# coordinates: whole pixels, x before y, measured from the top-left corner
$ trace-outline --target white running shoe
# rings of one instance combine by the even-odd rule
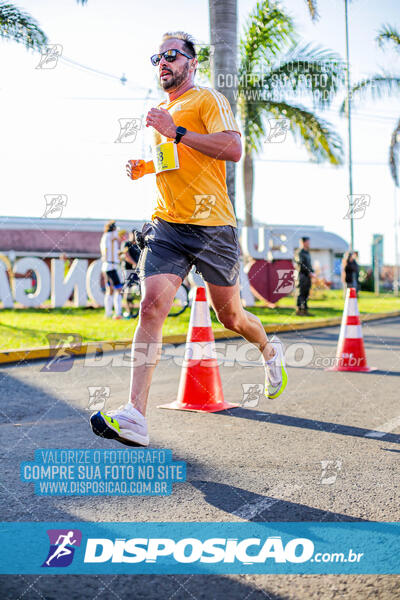
[[[93,432],[101,437],[115,440],[126,445],[135,446],[149,446],[149,438],[147,430],[147,423],[146,418],[129,403],[120,407],[116,410],[105,413],[101,411],[95,413],[90,417],[90,422]]]
[[[265,394],[267,398],[274,399],[281,395],[287,384],[287,374],[282,343],[277,336],[273,336],[270,341],[275,350],[275,354],[273,358],[265,363],[266,376],[265,383]]]

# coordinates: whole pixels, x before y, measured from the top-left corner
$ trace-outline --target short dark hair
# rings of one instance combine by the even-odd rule
[[[104,227],[104,232],[108,232],[113,231],[116,229],[116,222],[113,220],[109,220]]]
[[[194,43],[194,38],[189,34],[185,32],[181,31],[177,31],[173,32],[167,32],[163,35],[162,39],[163,43],[169,39],[176,39],[180,40],[184,42],[183,49],[188,53],[194,58],[197,56]]]
[[[310,237],[306,236],[302,237],[301,236],[301,241],[304,242],[309,241],[310,239]]]

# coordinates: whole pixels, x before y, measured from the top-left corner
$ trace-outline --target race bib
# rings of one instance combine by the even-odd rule
[[[177,148],[177,144],[171,141],[169,141],[156,145],[153,151],[154,156],[153,159],[156,174],[166,171],[172,170],[179,169],[179,161]]]

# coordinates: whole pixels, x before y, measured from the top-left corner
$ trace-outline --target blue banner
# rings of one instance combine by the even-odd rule
[[[374,522],[342,523],[299,522],[295,523],[174,523],[106,523],[66,522],[58,523],[4,522],[0,524],[1,574],[199,574],[203,573],[226,574],[400,574],[400,523],[378,523]]]

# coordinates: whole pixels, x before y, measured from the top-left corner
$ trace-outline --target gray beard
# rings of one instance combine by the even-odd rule
[[[161,85],[164,90],[167,90],[171,88],[175,88],[179,86],[187,77],[188,72],[189,68],[189,63],[187,62],[180,73],[173,75],[169,81],[165,81],[161,80]]]

